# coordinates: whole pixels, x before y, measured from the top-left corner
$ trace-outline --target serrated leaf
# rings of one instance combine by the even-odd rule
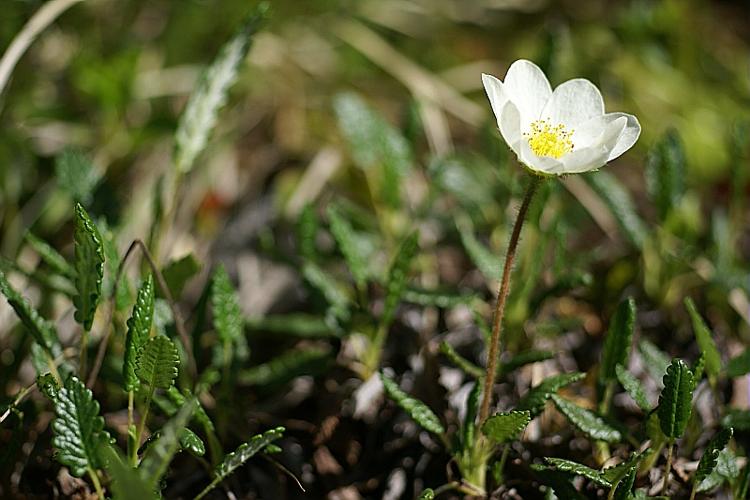
[[[380,377],[382,381],[386,395],[399,405],[403,410],[407,412],[412,419],[425,429],[438,435],[446,433],[439,419],[430,408],[418,399],[413,398],[401,390],[396,382],[381,372]]]
[[[720,430],[708,443],[700,460],[693,479],[694,483],[700,483],[711,474],[717,465],[719,456],[721,452],[727,445],[733,434],[733,430],[731,427]]]
[[[659,406],[657,410],[661,429],[665,436],[673,440],[682,436],[692,411],[692,396],[695,385],[692,373],[685,362],[679,359],[674,359],[668,367],[663,379],[664,387],[659,398]]]
[[[252,437],[248,442],[242,444],[233,452],[225,456],[223,462],[215,469],[215,479],[195,498],[198,500],[203,497],[217,485],[256,454],[262,451],[268,446],[282,437],[285,430],[285,427],[278,427]]]
[[[60,391],[60,387],[54,376],[50,373],[46,373],[38,376],[37,375],[36,382],[37,387],[42,394],[53,402],[56,401]]]
[[[39,345],[52,357],[56,356],[61,350],[57,334],[53,324],[43,318],[31,304],[18,292],[13,288],[3,272],[0,270],[0,291],[6,298],[9,304],[13,309],[21,322]]]
[[[244,320],[237,294],[223,265],[220,264],[214,272],[212,280],[211,300],[213,315],[213,324],[220,341],[225,344],[232,344],[238,342],[244,335]]]
[[[639,380],[633,375],[620,365],[616,365],[616,375],[619,382],[644,413],[648,413],[653,409],[653,405],[650,402],[643,386]]]
[[[173,383],[178,374],[179,354],[176,345],[167,337],[162,335],[158,335],[148,340],[144,346],[138,359],[135,373],[143,384],[153,390],[157,388],[168,389]]]
[[[750,347],[741,354],[731,359],[727,365],[727,377],[733,378],[741,376],[750,372]]]
[[[175,165],[178,171],[185,173],[191,170],[196,159],[205,147],[218,119],[218,113],[226,102],[229,90],[237,79],[240,66],[246,57],[254,34],[259,30],[265,19],[268,5],[264,2],[257,6],[255,11],[242,25],[235,35],[223,46],[215,60],[205,71],[192,93],[180,118],[175,137]]]
[[[189,399],[180,409],[162,428],[159,435],[146,451],[138,469],[141,478],[148,483],[152,489],[156,486],[166,471],[174,455],[180,448],[180,437],[194,413],[197,403],[195,399]]]
[[[685,297],[684,302],[691,318],[693,329],[699,346],[705,357],[705,368],[707,373],[712,376],[716,376],[720,374],[722,369],[721,357],[714,341],[710,330],[697,310],[695,305],[690,297]]]
[[[183,290],[188,281],[196,275],[201,270],[201,264],[192,253],[171,261],[161,270],[166,284],[173,298],[178,299],[181,295]],[[158,296],[163,296],[160,290],[156,292]]]
[[[326,348],[309,347],[304,349],[290,350],[267,362],[242,371],[238,376],[238,383],[245,385],[251,385],[263,387],[281,385],[299,376],[320,374],[328,368],[332,360],[330,350]]]
[[[358,288],[362,289],[365,285],[367,280],[367,263],[364,258],[358,247],[352,226],[335,205],[330,205],[327,210],[331,231],[337,244],[347,263],[349,270],[353,277]]]
[[[75,207],[75,228],[74,232],[75,248],[75,255],[74,266],[76,273],[75,281],[76,293],[73,300],[76,309],[75,318],[88,332],[91,328],[95,312],[101,296],[105,259],[101,235],[86,211],[81,204],[77,203]]]
[[[693,365],[692,370],[694,374],[694,377],[696,385],[702,380],[705,372],[706,360],[705,352],[704,354],[703,351]]]
[[[685,155],[680,137],[675,130],[669,130],[653,148],[649,154],[646,165],[645,173],[647,188],[650,196],[656,206],[661,220],[665,219],[672,209],[678,205],[684,192],[685,166]]]
[[[402,188],[400,181],[409,171],[413,161],[410,145],[397,129],[393,127],[370,107],[357,95],[348,91],[334,97],[334,109],[337,117],[339,128],[347,142],[352,158],[358,167],[366,171],[371,171],[379,167],[380,178],[379,195],[392,206],[397,206],[399,202],[399,194]]]
[[[557,408],[568,420],[572,424],[578,429],[590,438],[611,443],[618,443],[622,438],[621,432],[607,424],[600,416],[589,410],[581,407],[561,397],[556,394],[552,394],[551,397]]]
[[[492,252],[476,239],[468,219],[458,219],[456,223],[462,243],[469,257],[487,280],[494,281],[498,280],[502,266],[502,261],[496,254]]]
[[[601,366],[599,373],[599,380],[603,385],[616,379],[616,365],[627,365],[627,361],[629,356],[635,324],[636,307],[635,302],[632,298],[624,299],[619,305],[610,322],[609,328],[604,341]]]
[[[593,469],[585,465],[569,460],[558,458],[545,457],[545,461],[552,465],[556,470],[572,474],[586,478],[601,486],[609,488],[611,484],[603,475],[599,470]]]
[[[136,374],[138,359],[149,337],[153,318],[155,296],[153,278],[150,276],[143,282],[138,292],[131,316],[127,323],[128,328],[125,343],[125,351],[123,365],[124,386],[126,391],[134,391],[138,389],[139,380]]]
[[[98,451],[101,446],[109,441],[109,435],[104,429],[104,419],[99,414],[100,407],[98,402],[94,400],[92,392],[76,377],[70,376],[66,382],[64,387],[59,391],[54,403],[56,417],[52,424],[53,436],[52,443],[56,451],[56,457],[59,462],[69,467],[73,475],[80,477],[90,470],[93,471],[101,467]]]
[[[72,265],[56,250],[46,242],[29,232],[24,237],[26,241],[49,267],[54,271],[67,278],[74,279],[76,274]]]
[[[608,172],[602,170],[583,177],[601,197],[618,223],[627,239],[637,248],[641,248],[647,236],[648,231],[644,222],[638,214],[634,203],[630,195],[617,178]]]
[[[586,374],[575,371],[574,373],[562,374],[552,376],[545,379],[539,384],[531,389],[521,400],[518,405],[517,410],[526,410],[530,411],[531,417],[535,417],[543,411],[547,400],[560,389],[566,386],[583,379]]]
[[[418,234],[414,231],[402,242],[391,265],[387,280],[385,301],[381,321],[382,327],[386,328],[392,321],[395,314],[396,308],[400,300],[406,285],[410,264],[417,252],[418,248]]]
[[[728,448],[724,448],[719,453],[717,463],[714,469],[696,488],[698,492],[705,492],[714,489],[726,481],[731,481],[735,479],[739,476],[740,472],[736,457],[732,451]]]
[[[550,359],[554,357],[555,353],[550,351],[529,349],[513,356],[507,361],[500,361],[498,369],[498,375],[503,376],[508,375],[518,368],[530,364]]]
[[[205,455],[205,446],[201,438],[188,428],[186,427],[181,432],[179,436],[180,447],[185,450],[186,450],[194,456],[199,457]]]
[[[518,438],[518,437],[531,420],[531,413],[527,410],[525,411],[512,411],[504,413],[499,413],[489,417],[482,426],[482,433],[498,445]]]
[[[466,359],[456,352],[451,345],[444,341],[439,345],[440,352],[444,354],[451,362],[466,373],[476,378],[480,378],[484,376],[484,370],[478,366]]]
[[[605,468],[601,470],[602,477],[603,477],[612,484],[615,484],[624,479],[634,467],[635,469],[642,459],[651,449],[647,449],[639,453],[638,452],[632,453],[628,459],[614,466]]]
[[[132,468],[120,454],[110,445],[104,445],[100,451],[104,465],[109,475],[112,479],[111,486],[112,496],[113,500],[155,500],[158,498],[156,494],[140,476],[137,470]]]
[[[76,202],[87,204],[91,201],[93,192],[99,181],[99,176],[92,162],[84,155],[75,149],[67,148],[55,159],[55,171],[58,184],[62,190],[66,191]]]
[[[645,339],[641,339],[638,345],[641,354],[643,358],[643,363],[650,376],[660,385],[662,382],[662,378],[670,362],[670,358],[654,344]]]

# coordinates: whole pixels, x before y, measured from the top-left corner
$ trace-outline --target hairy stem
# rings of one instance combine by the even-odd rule
[[[522,227],[535,192],[541,181],[541,178],[534,176],[530,181],[514,224],[507,251],[497,300],[494,312],[492,334],[488,354],[482,402],[479,417],[478,425],[481,426],[488,416],[492,399],[492,392],[495,381],[501,336],[501,330],[505,307],[510,287],[511,270],[513,265]]]

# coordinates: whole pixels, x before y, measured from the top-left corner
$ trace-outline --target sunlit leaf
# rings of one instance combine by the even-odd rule
[[[668,367],[663,379],[664,387],[659,398],[659,406],[657,410],[661,429],[665,436],[673,440],[682,436],[692,411],[692,396],[695,386],[693,374],[684,361],[675,358]]]
[[[179,356],[177,348],[173,342],[165,336],[158,335],[148,340],[144,346],[138,359],[137,366],[135,372],[141,382],[151,390],[159,388],[164,389],[168,389],[173,383],[178,374]]]
[[[498,413],[489,417],[482,426],[482,433],[496,443],[501,444],[518,438],[518,437],[531,420],[531,415],[529,411],[512,411],[504,413]]]
[[[653,407],[647,396],[645,389],[639,380],[633,375],[620,365],[616,365],[616,375],[618,380],[623,387],[633,399],[642,411],[646,413],[650,412]]]
[[[621,432],[606,423],[600,416],[589,410],[581,407],[555,394],[551,394],[551,398],[560,412],[579,430],[585,434],[590,438],[611,443],[618,443],[622,438]]]
[[[76,308],[75,318],[87,331],[91,329],[95,312],[101,296],[105,260],[102,239],[96,226],[80,203],[75,205],[75,229],[74,233],[75,245],[75,256],[74,265],[76,273],[75,284],[77,294],[72,298]]]
[[[138,292],[131,316],[127,323],[128,328],[125,341],[125,351],[123,363],[123,377],[126,391],[136,391],[140,382],[136,374],[136,368],[140,354],[149,337],[154,311],[154,287],[153,278],[150,276],[143,282]]]
[[[575,371],[574,373],[561,374],[552,376],[545,379],[539,384],[531,389],[521,400],[516,409],[519,410],[529,410],[532,418],[540,414],[544,409],[547,400],[560,389],[566,386],[583,379],[586,374]]]
[[[403,410],[407,412],[412,419],[425,429],[436,434],[441,435],[446,432],[439,419],[429,407],[417,399],[413,398],[401,390],[396,382],[381,372],[380,375],[387,396],[399,405]]]

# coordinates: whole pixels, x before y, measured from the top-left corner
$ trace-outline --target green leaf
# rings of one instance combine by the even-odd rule
[[[254,331],[261,331],[282,336],[287,336],[305,338],[327,338],[339,336],[326,322],[324,318],[318,316],[301,313],[289,313],[291,314],[270,315],[262,317],[251,317],[246,319],[245,326],[248,329]]]
[[[71,279],[75,278],[76,274],[75,270],[65,257],[43,240],[28,232],[24,237],[26,241],[37,253],[44,262],[53,270],[61,275]]]
[[[244,337],[244,320],[237,294],[223,265],[220,264],[214,272],[212,280],[211,299],[214,329],[216,330],[219,340],[226,345],[233,344],[237,342]]]
[[[707,373],[712,376],[716,376],[720,374],[722,369],[721,357],[712,336],[711,332],[701,316],[698,312],[694,303],[690,297],[686,297],[684,300],[685,305],[690,315],[697,342],[705,356],[705,368]]]
[[[617,365],[626,365],[631,348],[633,332],[635,325],[636,307],[635,302],[631,297],[621,302],[610,322],[609,328],[606,336],[604,342],[601,367],[599,373],[599,380],[603,385],[616,379],[616,369]]]
[[[178,299],[181,295],[184,288],[188,281],[200,271],[201,265],[192,253],[171,261],[161,270],[166,284],[173,298]],[[159,290],[157,295],[161,296],[162,292]]]
[[[611,484],[600,471],[589,467],[579,463],[564,459],[545,457],[545,461],[552,465],[557,470],[586,478],[601,486],[609,488]]]
[[[501,444],[518,438],[518,437],[531,420],[531,413],[527,410],[523,411],[512,411],[504,413],[498,413],[489,417],[482,426],[482,433],[497,444]]]
[[[179,356],[176,345],[167,337],[162,335],[158,335],[148,340],[144,346],[138,359],[137,365],[135,373],[144,385],[145,384],[151,391],[157,388],[168,389],[173,383],[178,374]]]
[[[637,378],[620,365],[616,365],[616,375],[619,382],[644,413],[649,413],[653,408],[647,396],[645,389]]]
[[[357,287],[361,289],[365,286],[367,279],[367,263],[357,243],[353,228],[349,222],[335,205],[330,205],[327,210],[331,231],[337,244],[347,263],[349,270],[354,278]]]
[[[256,454],[268,446],[282,437],[285,430],[284,427],[278,427],[258,435],[254,436],[247,442],[242,444],[233,452],[226,455],[223,461],[215,470],[215,476],[213,480],[195,499],[198,500],[203,497],[217,485]]]
[[[545,379],[539,384],[531,389],[521,400],[518,405],[517,410],[529,410],[532,418],[537,416],[543,411],[547,400],[560,389],[575,382],[582,380],[585,376],[585,373],[575,372],[573,373],[561,374],[552,376]]]
[[[56,402],[60,391],[60,387],[54,376],[50,373],[46,373],[38,376],[37,375],[36,382],[37,387],[41,393],[51,401]]]
[[[245,385],[251,385],[263,387],[281,385],[299,376],[306,375],[313,375],[323,373],[329,367],[332,360],[329,348],[313,347],[302,349],[290,350],[267,362],[242,371],[238,376],[238,383]]]
[[[732,481],[738,477],[740,473],[739,467],[737,462],[737,458],[729,448],[724,448],[719,454],[716,466],[714,469],[696,488],[698,492],[703,492],[711,490],[717,487],[726,481]]]
[[[446,432],[439,419],[430,408],[420,401],[411,397],[400,389],[396,382],[381,372],[380,375],[387,396],[397,403],[402,409],[408,413],[411,418],[425,429],[438,435],[442,435]]]
[[[158,497],[152,488],[142,479],[137,470],[132,468],[121,455],[117,452],[113,446],[106,444],[100,450],[100,454],[104,463],[105,468],[112,479],[111,488],[113,500],[156,500]]]
[[[466,401],[466,414],[461,429],[461,446],[464,451],[472,450],[475,445],[475,438],[477,425],[476,421],[482,392],[482,383],[478,380],[474,385]]]
[[[456,223],[462,243],[469,257],[477,267],[485,278],[492,281],[499,280],[502,267],[502,261],[496,254],[492,252],[476,239],[472,229],[468,218],[458,218]]]
[[[693,365],[692,369],[696,385],[702,380],[705,371],[706,363],[706,355],[702,352],[697,359]]]
[[[143,282],[138,292],[131,316],[127,323],[128,328],[125,341],[125,351],[123,365],[124,386],[126,391],[134,391],[138,389],[139,380],[135,372],[140,354],[149,337],[154,311],[154,289],[153,278],[150,276]]]
[[[3,272],[0,270],[0,291],[6,298],[9,304],[13,309],[21,322],[35,340],[51,357],[55,357],[61,350],[57,334],[53,324],[43,318],[31,304],[19,293],[13,288]]]
[[[419,495],[418,500],[434,500],[435,496],[435,494],[433,490],[429,488],[427,488]]]
[[[716,467],[720,453],[727,445],[733,434],[733,430],[731,427],[720,430],[710,441],[706,447],[697,467],[693,480],[696,483],[700,483],[710,475]]]
[[[556,394],[552,394],[551,397],[557,408],[573,425],[590,438],[611,443],[618,443],[622,438],[621,432],[607,424],[600,416],[589,410],[581,407],[561,397]]]
[[[418,234],[414,231],[401,244],[391,265],[389,272],[387,281],[385,302],[381,319],[381,327],[386,328],[390,325],[395,314],[396,308],[403,294],[405,287],[411,262],[416,254],[418,249]]]
[[[151,489],[155,488],[166,471],[174,455],[180,448],[180,438],[192,416],[198,403],[194,398],[186,402],[175,415],[161,428],[158,438],[148,447],[138,468],[141,478],[147,482]]]
[[[647,188],[650,196],[656,206],[661,220],[665,220],[672,209],[678,205],[684,193],[684,180],[686,176],[685,155],[680,137],[675,130],[669,130],[649,153],[645,171]]]
[[[325,272],[318,266],[310,262],[306,262],[303,267],[302,271],[303,275],[307,282],[321,292],[330,306],[334,316],[340,319],[345,319],[349,317],[349,312],[350,298],[348,294],[347,289]]]
[[[320,227],[320,222],[317,214],[314,208],[311,204],[306,204],[302,210],[298,218],[296,225],[296,232],[298,243],[300,256],[307,261],[315,261],[317,254],[317,249],[316,240]]]
[[[646,226],[638,214],[634,203],[630,195],[617,178],[608,172],[602,170],[583,177],[601,197],[602,201],[606,204],[617,221],[627,239],[637,248],[642,247],[648,233]]]
[[[185,450],[186,450],[194,456],[199,457],[205,455],[205,446],[201,438],[188,428],[186,427],[181,432],[179,436],[180,447]]]
[[[670,363],[670,359],[667,355],[651,342],[645,339],[641,339],[639,343],[639,350],[643,358],[643,363],[651,377],[660,384],[662,383],[662,377]]]
[[[102,239],[96,226],[80,203],[75,205],[75,229],[74,233],[75,247],[75,254],[74,267],[76,272],[75,285],[77,294],[73,297],[73,301],[76,308],[75,319],[82,324],[85,330],[90,331],[96,309],[101,296],[105,257],[103,248]]]
[[[372,171],[379,167],[380,179],[379,191],[380,197],[392,206],[398,206],[402,186],[400,180],[410,171],[413,160],[409,142],[393,127],[364,102],[358,95],[347,91],[334,97],[334,108],[338,121],[339,129],[348,143],[352,158],[358,167],[366,171]]]
[[[602,477],[603,477],[613,485],[619,482],[627,476],[633,468],[637,467],[640,462],[647,453],[651,450],[647,449],[639,453],[638,452],[632,453],[628,459],[614,466],[605,468],[601,470]]]
[[[52,443],[56,451],[56,457],[59,462],[69,467],[74,476],[80,477],[89,471],[94,471],[102,466],[97,452],[101,446],[109,442],[109,434],[104,430],[104,419],[99,414],[100,407],[98,402],[94,400],[92,392],[76,377],[70,376],[54,401],[56,417],[52,424],[53,437]]]
[[[66,192],[76,201],[88,205],[92,199],[92,195],[95,188],[99,181],[99,176],[92,162],[84,155],[75,149],[67,148],[56,158],[55,165],[56,175],[59,187]]]
[[[175,137],[175,165],[178,171],[185,173],[191,170],[198,156],[205,148],[210,135],[216,124],[219,111],[226,102],[229,90],[237,79],[240,67],[247,55],[253,36],[263,24],[268,8],[267,3],[262,2],[242,25],[235,35],[223,46],[213,63],[207,68],[190,97],[184,111],[181,115]]]
[[[553,352],[544,350],[535,350],[531,349],[522,352],[512,357],[506,362],[501,361],[498,368],[498,376],[504,376],[510,374],[518,368],[533,363],[553,358],[555,354]]]
[[[665,436],[673,440],[682,436],[692,411],[692,396],[695,385],[693,375],[685,362],[675,358],[667,369],[663,379],[664,387],[659,398],[659,406],[657,410],[661,429]]]
[[[746,431],[750,430],[750,410],[730,409],[721,422],[723,427],[731,427],[737,430]]]
[[[636,465],[629,468],[629,469],[625,477],[621,480],[617,484],[613,498],[613,500],[630,500],[632,497],[632,490],[635,483],[637,469]]]
[[[750,347],[741,354],[731,359],[727,365],[727,377],[733,378],[741,376],[750,372]]]
[[[439,349],[451,362],[466,373],[476,378],[482,378],[484,375],[484,370],[470,361],[466,359],[456,352],[451,345],[444,341],[440,345]]]

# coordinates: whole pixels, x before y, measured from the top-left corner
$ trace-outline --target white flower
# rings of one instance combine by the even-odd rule
[[[483,74],[482,80],[503,138],[518,157],[519,161],[534,172],[546,175],[561,175],[596,170],[631,148],[640,135],[641,127],[635,116],[623,113],[605,113],[603,99],[597,87],[586,79],[573,79],[565,82],[552,90],[549,82],[540,68],[530,61],[518,60],[511,65],[503,82],[491,75]]]

